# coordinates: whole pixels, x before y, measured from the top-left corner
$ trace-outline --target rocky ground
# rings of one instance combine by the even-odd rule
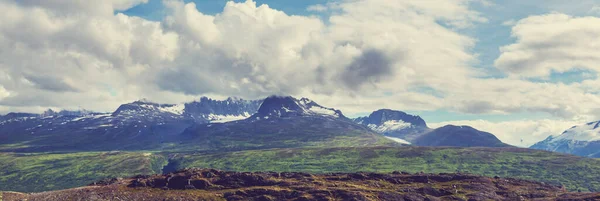
[[[124,179],[119,178],[100,181],[85,187],[56,191],[28,194],[9,192],[4,192],[1,198],[6,201],[21,200],[63,201],[74,200],[182,200],[301,200],[485,200],[600,200],[600,193],[575,193],[567,192],[564,188],[547,184],[517,179],[492,178],[461,174],[411,174],[399,172],[388,174],[364,173],[342,173],[315,175],[303,173],[280,173],[272,172],[250,173],[229,172],[210,169],[187,169],[176,172],[162,175],[140,176]]]

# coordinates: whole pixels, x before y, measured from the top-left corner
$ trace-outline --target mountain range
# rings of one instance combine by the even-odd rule
[[[261,100],[246,100],[235,98],[216,100],[204,97],[195,102],[180,104],[159,104],[144,100],[123,104],[112,113],[101,113],[83,110],[79,111],[47,111],[41,114],[11,113],[0,117],[0,167],[0,189],[27,192],[36,192],[76,187],[108,177],[125,177],[138,174],[164,174],[184,168],[213,168],[235,171],[285,171],[318,173],[367,171],[372,172],[402,171],[435,173],[444,172],[468,172],[480,175],[510,177],[535,180],[565,186],[570,190],[596,191],[600,190],[598,160],[538,150],[516,148],[503,143],[492,134],[467,126],[448,125],[438,128],[429,128],[424,120],[418,116],[389,109],[378,110],[367,116],[353,119],[346,117],[342,111],[319,104],[309,99],[286,96],[271,96]],[[575,131],[594,129],[592,124]]]
[[[0,150],[20,152],[55,151],[100,151],[123,150],[236,150],[295,147],[391,145],[410,144],[421,146],[484,146],[495,147],[502,143],[493,135],[473,129],[466,130],[442,128],[430,129],[422,118],[399,111],[384,109],[374,111],[370,116],[353,119],[348,118],[339,110],[323,106],[307,98],[298,99],[288,96],[271,96],[260,100],[245,100],[237,98],[229,98],[225,100],[214,100],[203,96],[199,101],[182,104],[159,104],[144,100],[123,104],[111,113],[101,113],[86,111],[47,111],[42,114],[10,113],[0,117]],[[451,137],[439,137],[447,133]]]

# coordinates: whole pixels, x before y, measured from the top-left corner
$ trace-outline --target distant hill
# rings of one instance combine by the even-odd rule
[[[493,134],[481,131],[468,126],[460,126],[448,125],[430,131],[425,133],[412,141],[414,145],[423,146],[443,146],[466,147],[511,147],[511,145],[506,144],[502,142],[495,136]]]

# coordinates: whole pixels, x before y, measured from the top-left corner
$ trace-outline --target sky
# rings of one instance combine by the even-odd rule
[[[323,105],[341,110],[349,117],[364,115],[381,108],[400,110],[422,116],[433,128],[449,124],[468,125],[492,133],[505,142],[519,146],[527,146],[579,124],[600,120],[600,0],[505,0],[501,1],[481,0],[305,0],[301,1],[281,0],[116,0],[94,1],[66,0],[0,0],[0,82],[0,114],[11,112],[40,112],[47,109],[85,109],[103,112],[113,111],[121,104],[144,98],[162,103],[184,103],[205,96],[221,99],[232,96],[255,100],[274,94],[310,98]]]

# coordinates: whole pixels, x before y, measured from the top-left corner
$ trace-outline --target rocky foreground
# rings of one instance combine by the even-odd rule
[[[366,173],[340,173],[316,175],[301,173],[279,173],[273,172],[247,173],[229,172],[211,169],[186,169],[177,172],[161,175],[141,176],[125,179],[118,178],[100,181],[85,187],[56,191],[28,194],[9,192],[4,192],[1,198],[6,201],[19,200],[62,201],[75,200],[174,200],[258,200],[262,201],[277,200],[600,200],[600,193],[575,193],[567,192],[564,188],[547,184],[517,179],[493,178],[461,174],[411,174],[399,172],[388,174]]]

